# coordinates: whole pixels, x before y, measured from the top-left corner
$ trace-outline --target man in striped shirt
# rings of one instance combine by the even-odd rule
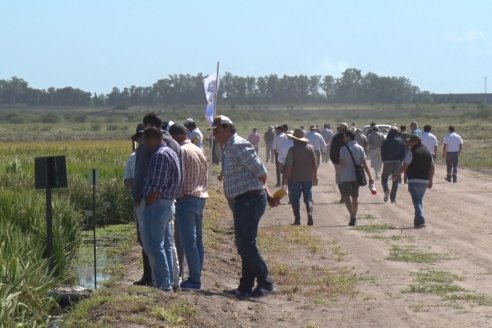
[[[183,157],[184,176],[183,185],[178,195],[176,205],[176,221],[179,228],[181,239],[189,269],[189,277],[187,281],[182,282],[180,287],[184,290],[201,290],[201,272],[203,267],[204,255],[204,251],[202,235],[203,212],[208,194],[208,165],[206,156],[202,149],[192,143],[187,136],[188,131],[183,125],[176,123],[169,129],[169,133],[180,145]]]
[[[173,243],[173,229],[172,220],[175,208],[174,203],[176,197],[182,184],[182,175],[180,161],[177,155],[171,148],[167,147],[163,141],[160,129],[155,127],[147,127],[143,133],[143,138],[146,148],[151,152],[151,156],[144,184],[143,196],[145,200],[145,205],[142,228],[143,228],[143,240],[145,252],[149,257],[153,280],[156,287],[165,291],[171,291],[173,283],[173,267],[169,265],[172,261],[173,253],[171,248]]]

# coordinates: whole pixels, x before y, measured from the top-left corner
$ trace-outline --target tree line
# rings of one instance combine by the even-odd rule
[[[234,75],[228,72],[221,77],[218,99],[221,103],[233,105],[238,104],[351,104],[396,104],[413,103],[424,100],[432,102],[432,96],[428,92],[422,91],[407,78],[379,76],[374,73],[362,74],[361,70],[352,68],[344,71],[340,77],[313,75],[280,76],[273,74],[258,77]],[[133,106],[156,106],[170,104],[182,105],[204,104],[205,100],[203,83],[204,75],[200,72],[196,75],[175,74],[157,81],[151,86],[142,87],[132,86],[121,89],[114,87],[109,94],[98,94],[71,87],[41,89],[31,88],[25,80],[17,77],[0,81],[0,104],[14,105],[21,104],[36,106],[109,106],[123,108]]]

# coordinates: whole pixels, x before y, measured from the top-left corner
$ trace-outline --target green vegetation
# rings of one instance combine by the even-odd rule
[[[402,262],[419,263],[434,263],[440,260],[448,259],[448,257],[440,254],[422,251],[419,250],[414,247],[406,247],[392,246],[390,250],[390,255],[385,259],[392,261]]]
[[[385,223],[380,224],[360,225],[355,226],[353,229],[354,230],[369,233],[377,233],[385,231],[394,228],[393,226]]]

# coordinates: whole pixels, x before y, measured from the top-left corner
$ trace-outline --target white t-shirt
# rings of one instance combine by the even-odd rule
[[[288,140],[287,136],[283,132],[275,136],[272,144],[272,148],[275,152],[279,153],[281,148],[282,144]]]
[[[446,151],[449,152],[459,152],[459,146],[463,144],[463,140],[462,139],[457,133],[453,132],[454,133],[448,133],[445,137],[443,142],[446,146]]]
[[[421,142],[428,150],[431,154],[432,155],[436,155],[434,151],[435,147],[438,145],[437,137],[436,139],[435,135],[430,132],[423,132],[421,138]]]
[[[136,155],[134,151],[129,157],[126,164],[123,179],[123,181],[134,178],[135,168]]]
[[[282,143],[278,152],[278,162],[284,164],[286,158],[289,150],[293,145],[293,141],[291,139],[287,138],[286,137],[286,141]]]

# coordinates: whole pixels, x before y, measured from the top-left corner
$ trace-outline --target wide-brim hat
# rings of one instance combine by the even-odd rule
[[[301,142],[308,143],[309,141],[306,137],[305,139],[305,134],[303,130],[299,129],[295,129],[293,133],[287,133],[286,135],[287,137]]]

